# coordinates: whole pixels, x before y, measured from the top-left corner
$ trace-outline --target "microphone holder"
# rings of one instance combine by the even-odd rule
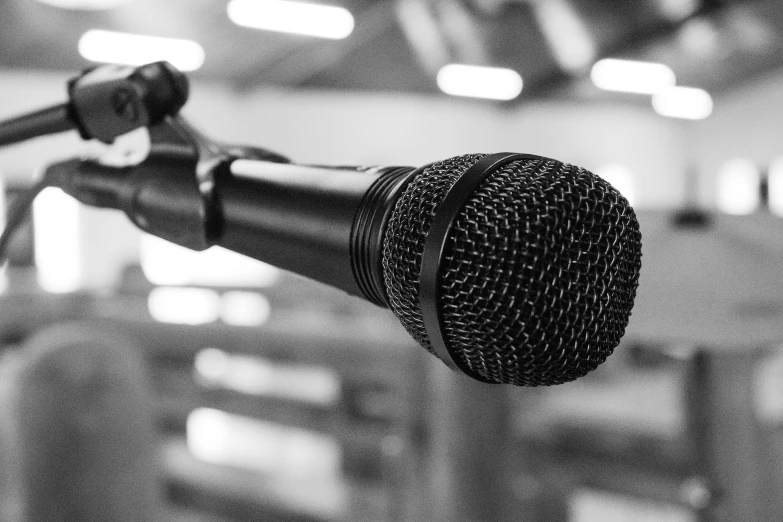
[[[83,139],[94,139],[110,144],[119,136],[139,128],[159,124],[165,117],[177,114],[187,101],[189,93],[188,78],[166,61],[161,61],[137,67],[114,65],[106,65],[90,68],[68,82],[68,102],[32,112],[0,122],[0,146],[12,144],[36,137],[73,129],[77,129]]]
[[[239,146],[224,146],[205,137],[177,114],[189,98],[188,78],[166,61],[137,66],[106,65],[90,68],[68,82],[68,102],[32,112],[0,122],[0,147],[44,135],[76,129],[83,139],[96,139],[110,145],[117,137],[142,127],[148,127],[151,145],[148,156],[136,166],[111,167],[94,160],[71,159],[50,165],[34,188],[11,209],[8,225],[0,235],[0,263],[4,259],[11,236],[29,209],[32,199],[46,186],[59,187],[83,203],[93,206],[122,209],[138,227],[180,245],[196,250],[203,250],[211,246],[222,229],[222,218],[215,190],[215,177],[222,171],[228,172],[230,161],[238,157],[286,164],[290,161],[285,157],[262,148]]]
[[[166,117],[159,123],[149,128],[150,149],[146,158],[138,165],[119,167],[108,166],[94,160],[72,159],[50,165],[44,173],[50,185],[58,187],[81,202],[91,206],[123,210],[135,225],[143,230],[182,246],[199,251],[210,247],[221,234],[223,225],[221,206],[216,190],[216,178],[230,175],[229,167],[232,160],[239,158],[282,163],[290,162],[284,156],[261,148],[241,146],[225,146],[205,136],[179,115]]]

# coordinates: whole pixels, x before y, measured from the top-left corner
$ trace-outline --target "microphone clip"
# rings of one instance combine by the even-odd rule
[[[264,149],[239,146],[224,146],[206,137],[178,115],[189,97],[188,78],[167,62],[161,61],[136,67],[107,65],[92,67],[67,82],[68,98],[67,102],[0,122],[0,146],[76,128],[83,139],[95,139],[110,145],[119,137],[142,127],[147,129],[150,141],[149,153],[140,163],[129,166],[109,166],[106,161],[74,159],[54,163],[47,168],[35,191],[30,191],[28,204],[45,185],[59,187],[79,201],[90,206],[123,210],[138,228],[193,250],[203,250],[213,245],[222,233],[223,221],[216,181],[220,176],[230,175],[229,166],[234,159],[239,158],[288,163],[288,158]],[[0,238],[0,259],[3,253],[5,243],[15,227],[7,227]],[[18,215],[22,217],[29,207],[18,205]]]
[[[220,179],[231,175],[229,166],[233,160],[239,158],[285,163],[290,160],[280,155],[260,148],[223,145],[205,136],[179,115],[164,117],[160,123],[150,126],[148,130],[150,142],[149,152],[144,160],[136,165],[120,167],[106,165],[94,160],[73,159],[51,165],[45,173],[51,184],[60,188],[81,202],[90,206],[123,210],[134,224],[142,230],[182,246],[198,251],[207,249],[217,241],[223,230],[223,214],[220,202],[218,185]]]
[[[91,68],[69,81],[68,86],[70,116],[83,139],[95,139],[111,145],[115,138],[139,128],[159,124],[165,117],[176,115],[185,104],[189,95],[189,82],[187,77],[167,62],[161,61],[137,67],[106,65]]]
[[[95,139],[110,145],[118,137],[139,128],[159,124],[165,117],[177,114],[187,101],[189,93],[188,78],[166,61],[162,61],[135,67],[116,65],[103,65],[88,69],[67,83],[68,101],[64,103],[28,113],[0,122],[0,146],[16,143],[40,136],[76,129],[84,140]]]

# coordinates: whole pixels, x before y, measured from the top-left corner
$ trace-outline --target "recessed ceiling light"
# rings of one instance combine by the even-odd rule
[[[102,10],[115,8],[128,3],[133,0],[38,0],[39,2],[59,8],[77,10]]]
[[[148,234],[143,234],[141,238],[139,258],[143,273],[150,282],[156,285],[171,286],[184,285],[218,287],[266,287],[273,286],[279,278],[280,272],[277,268],[217,246],[201,252],[197,252]]]
[[[450,95],[500,100],[510,100],[516,98],[522,91],[523,81],[520,75],[515,71],[510,69],[460,64],[448,64],[440,69],[437,75],[437,84],[442,91]]]
[[[227,7],[228,16],[236,25],[257,29],[298,34],[333,39],[342,39],[350,35],[354,28],[354,19],[350,12],[342,7],[284,0],[231,0]]]
[[[101,30],[89,30],[79,40],[78,47],[80,54],[87,60],[103,63],[112,63],[128,65],[141,65],[157,61],[165,60],[169,62],[181,71],[192,71],[200,68],[204,61],[205,55],[203,48],[196,41],[123,33]]]
[[[674,72],[665,64],[608,58],[600,60],[593,65],[591,72],[591,79],[596,86],[605,90],[645,94],[652,94],[676,85],[676,78]]]
[[[678,86],[666,90],[653,95],[652,102],[653,108],[658,114],[669,117],[697,120],[705,119],[712,113],[713,107],[713,101],[710,95],[702,89]]]

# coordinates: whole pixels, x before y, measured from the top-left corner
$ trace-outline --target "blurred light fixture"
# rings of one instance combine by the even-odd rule
[[[653,94],[674,86],[676,82],[675,73],[665,64],[608,58],[600,60],[593,65],[591,72],[591,79],[596,86],[605,90],[645,94]]]
[[[82,284],[82,260],[80,248],[79,219],[79,203],[58,188],[47,187],[36,198],[33,205],[34,245],[38,282],[44,290],[55,293],[64,293],[78,290]]]
[[[234,326],[242,326],[255,327],[263,325],[271,315],[271,306],[268,299],[265,296],[255,292],[241,291],[230,291],[224,293],[221,298],[221,306],[220,317],[224,323]]]
[[[719,37],[719,33],[712,20],[704,18],[694,18],[683,24],[678,32],[677,37],[680,43],[686,51],[700,57],[706,57],[716,52],[718,48]]]
[[[291,477],[304,478],[335,478],[339,473],[342,456],[340,445],[333,437],[292,427],[237,415],[210,408],[197,408],[188,415],[186,430],[187,445],[192,455],[203,461]]]
[[[323,367],[279,364],[254,356],[228,353],[217,348],[205,348],[197,353],[194,362],[194,368],[199,382],[204,386],[228,389],[248,395],[275,397],[327,406],[335,406],[341,397],[341,384],[339,376],[331,369]]]
[[[193,71],[198,69],[204,64],[205,54],[201,45],[194,41],[188,40],[133,34],[93,29],[86,32],[79,40],[78,47],[80,54],[87,60],[103,63],[113,63],[127,65],[139,65],[162,60],[166,60],[182,71]]]
[[[758,208],[760,201],[760,171],[754,162],[745,158],[736,158],[726,162],[718,171],[717,186],[717,205],[719,210],[728,214],[739,215],[750,214]]]
[[[342,7],[284,0],[231,0],[227,7],[228,16],[236,25],[257,29],[298,34],[333,39],[343,39],[350,35],[354,28],[354,19],[351,13]]]
[[[193,285],[233,287],[266,287],[274,285],[280,274],[280,269],[219,247],[214,247],[202,252],[197,252],[145,233],[140,239],[140,264],[145,275],[150,282],[157,285],[176,286]]]
[[[633,176],[629,168],[624,165],[617,163],[611,163],[596,169],[595,173],[608,182],[624,196],[632,206],[635,204],[634,183]]]
[[[103,10],[115,8],[128,3],[133,0],[38,0],[39,2],[59,8],[77,10]]]
[[[768,185],[769,207],[771,212],[783,216],[783,157],[779,157],[770,164],[768,172]]]
[[[151,316],[158,322],[193,325],[204,324],[217,321],[220,315],[221,298],[219,294],[214,290],[203,288],[171,287],[160,287],[152,289],[148,297],[148,309]]]
[[[685,119],[698,120],[705,119],[711,115],[713,108],[713,102],[711,96],[706,91],[696,88],[684,87],[676,86],[652,95],[652,106],[657,113],[663,116]]]
[[[2,175],[2,171],[0,171],[0,228],[4,229],[6,224],[7,208],[7,194],[5,180]],[[4,262],[0,270],[0,293],[4,292],[7,288],[7,279],[6,268],[9,264]]]
[[[522,92],[523,80],[517,72],[510,69],[460,64],[448,64],[440,69],[437,75],[437,84],[442,91],[450,95],[502,100],[510,100],[515,98]]]
[[[654,521],[681,522],[694,522],[693,508],[676,505],[658,500],[643,499],[626,496],[616,493],[609,493],[596,489],[580,488],[571,495],[568,501],[570,520],[587,521],[594,521],[601,520],[608,522],[628,521],[632,520],[650,522]]]
[[[680,21],[694,14],[701,7],[702,0],[659,0],[661,12],[668,18],[673,21]]]
[[[267,297],[254,292],[240,291],[229,291],[221,295],[214,289],[186,287],[170,287],[162,286],[152,290],[148,298],[148,309],[152,317],[159,322],[194,325],[214,322],[220,319],[225,323],[234,326],[258,327],[265,323],[271,315],[271,307]]]
[[[565,0],[549,0],[545,1],[532,3],[534,14],[556,60],[564,70],[575,72],[583,71],[595,59],[596,47],[585,26],[571,4]]]

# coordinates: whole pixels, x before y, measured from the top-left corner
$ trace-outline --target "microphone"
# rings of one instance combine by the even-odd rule
[[[124,210],[136,225],[148,232],[195,249],[218,245],[333,286],[392,310],[413,339],[451,368],[483,382],[531,386],[562,384],[583,376],[603,362],[619,343],[630,317],[641,267],[641,236],[636,215],[626,199],[605,180],[580,167],[529,154],[467,154],[421,167],[340,168],[230,158],[214,168],[206,204],[204,186],[168,163],[155,163],[159,168],[109,168],[90,161],[72,160],[51,166],[47,174],[68,193],[87,204]],[[198,223],[203,224],[201,237],[193,238]]]

